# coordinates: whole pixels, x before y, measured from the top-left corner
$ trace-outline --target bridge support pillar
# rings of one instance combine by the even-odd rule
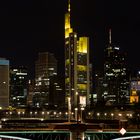
[[[85,137],[84,132],[76,131],[72,131],[70,134],[70,140],[84,140]]]
[[[85,138],[86,125],[84,124],[76,123],[78,124],[71,124],[70,129],[71,133],[70,134],[70,140],[84,140]]]

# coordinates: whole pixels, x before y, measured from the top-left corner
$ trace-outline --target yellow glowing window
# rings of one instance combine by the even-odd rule
[[[66,78],[65,81],[65,83],[69,83],[70,79],[69,81],[69,78]]]
[[[87,67],[82,65],[78,65],[77,68],[78,71],[86,71],[87,69]]]
[[[69,41],[66,41],[65,44],[69,44]]]
[[[130,96],[130,103],[135,103],[139,102],[139,97],[137,96]]]
[[[70,64],[70,60],[68,58],[66,61],[66,65]]]
[[[136,90],[132,90],[132,95],[137,95],[137,94]]]
[[[65,14],[65,29],[70,28],[70,14],[66,13],[68,14]]]
[[[80,37],[78,44],[77,51],[83,53],[87,53],[88,43],[88,38],[86,37]]]
[[[78,84],[77,87],[78,85],[78,89],[82,90],[86,90],[87,89],[87,85],[85,84]]]

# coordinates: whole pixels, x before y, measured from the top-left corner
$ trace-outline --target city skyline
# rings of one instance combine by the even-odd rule
[[[48,51],[55,54],[56,58],[58,59],[59,63],[64,63],[64,16],[66,9],[67,1],[63,0],[58,2],[59,1],[47,1],[43,0],[39,2],[27,1],[28,0],[23,1],[1,2],[0,12],[1,18],[1,23],[2,23],[0,35],[1,37],[0,42],[1,48],[0,57],[4,57],[10,60],[11,65],[26,65],[30,67],[31,70],[37,57],[38,52],[44,51]],[[139,51],[139,30],[140,18],[138,14],[139,12],[137,3],[132,3],[129,1],[123,1],[123,2],[119,0],[115,2],[110,1],[106,2],[104,0],[96,1],[98,0],[92,1],[93,0],[86,1],[80,0],[74,1],[72,0],[71,3],[72,11],[71,16],[72,14],[72,25],[79,34],[80,36],[84,35],[89,36],[90,40],[90,59],[95,69],[99,69],[103,68],[103,52],[108,42],[108,32],[109,28],[112,28],[112,42],[117,45],[122,49],[127,52],[129,65],[132,68],[138,70],[139,68],[138,55]]]

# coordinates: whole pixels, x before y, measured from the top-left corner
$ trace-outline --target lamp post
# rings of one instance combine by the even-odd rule
[[[82,115],[84,108],[85,107],[81,107],[81,122],[83,122]]]
[[[30,116],[32,119],[32,116],[33,112],[30,112]]]
[[[44,119],[45,117],[45,112],[43,110],[42,115]]]
[[[111,113],[112,121],[113,119],[114,113]]]
[[[79,96],[78,92],[74,93],[76,94],[76,102],[75,115],[75,119],[78,123],[79,115],[78,116],[79,109],[79,98],[78,94]]]
[[[21,112],[18,112],[18,116],[20,119],[20,116]]]
[[[71,118],[71,99],[72,98],[68,97],[68,122],[70,122]]]
[[[100,113],[97,113],[97,116],[99,120]]]
[[[78,108],[75,108],[75,119],[77,123],[78,121]]]

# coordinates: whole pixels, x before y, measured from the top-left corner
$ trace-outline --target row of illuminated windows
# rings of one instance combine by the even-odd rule
[[[77,70],[80,71],[87,71],[87,66],[83,65],[77,65]],[[66,65],[70,64],[70,59],[67,59],[65,63]]]

